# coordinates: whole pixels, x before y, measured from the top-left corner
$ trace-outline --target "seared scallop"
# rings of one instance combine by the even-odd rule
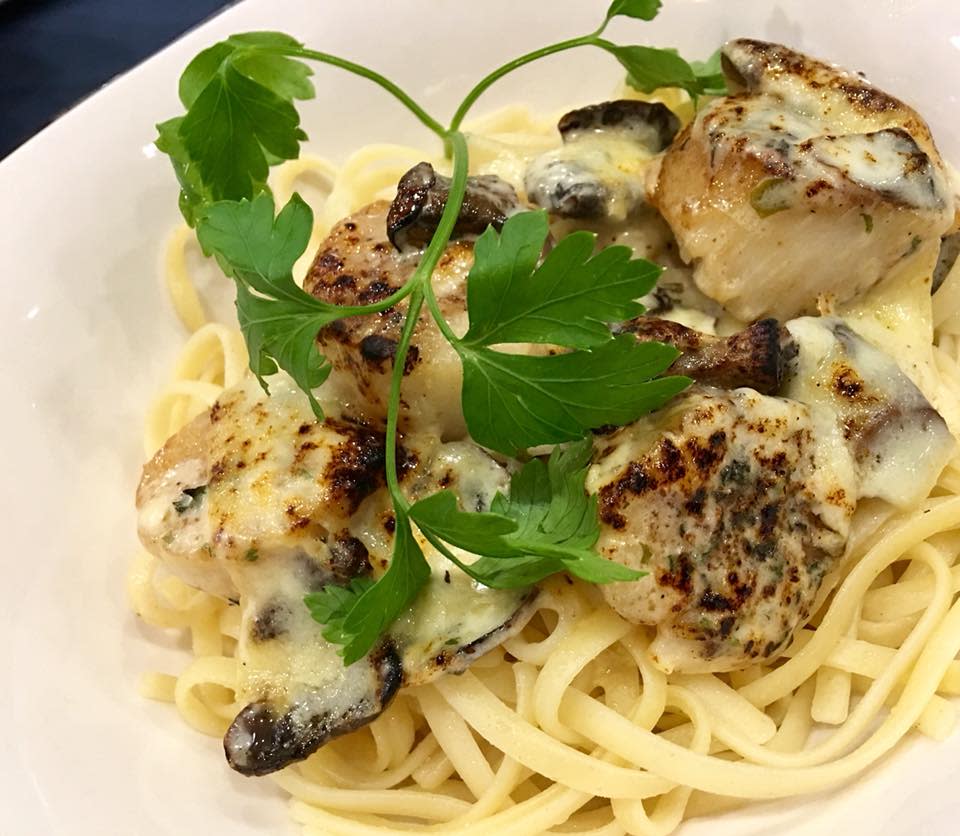
[[[315,419],[305,396],[284,376],[275,377],[269,398],[252,378],[224,393],[211,410],[177,433],[146,466],[138,492],[139,532],[145,546],[188,584],[240,603],[242,614],[237,656],[239,662],[238,699],[246,703],[223,740],[229,764],[244,774],[265,774],[307,756],[329,739],[367,723],[379,714],[401,685],[426,682],[446,669],[461,669],[517,626],[531,590],[494,590],[480,587],[425,543],[420,543],[433,573],[423,594],[364,658],[348,667],[308,611],[303,598],[330,585],[343,586],[358,578],[379,578],[390,564],[394,523],[384,482],[384,441],[381,433],[338,418]],[[467,508],[487,507],[497,491],[509,489],[509,470],[468,441],[444,446],[433,436],[404,439],[400,457],[404,486],[411,500],[444,487],[456,492]]]
[[[174,435],[145,467],[137,495],[139,533],[144,545],[189,584],[219,597],[235,598],[239,589],[236,572],[258,562],[265,552],[289,552],[308,564],[330,564],[329,549],[362,501],[383,484],[384,447],[381,433],[334,417],[318,423],[298,388],[284,375],[271,378],[271,396],[267,396],[252,377],[222,394],[213,407]],[[340,573],[344,581],[351,579],[354,567],[344,566]]]
[[[799,403],[761,395],[747,388],[729,391],[695,386],[664,409],[597,441],[597,452],[587,480],[587,489],[598,496],[601,531],[598,549],[607,558],[649,573],[639,581],[602,586],[606,601],[629,621],[657,626],[657,637],[650,648],[655,661],[667,671],[719,671],[741,668],[770,657],[787,644],[796,629],[806,621],[823,577],[844,548],[855,503],[856,483],[852,459],[842,446],[825,456],[810,409]]]
[[[402,177],[394,203],[376,202],[339,222],[322,245],[304,281],[304,290],[325,301],[342,305],[363,305],[380,301],[402,287],[411,278],[422,258],[422,245],[430,239],[446,202],[449,181],[435,174],[430,166],[423,162]],[[385,427],[393,361],[407,309],[406,300],[378,314],[347,318],[325,327],[317,338],[321,350],[330,360],[334,369],[327,384],[356,418],[379,428]],[[419,318],[405,363],[399,424],[402,430],[436,434],[446,440],[463,439],[467,433],[460,403],[462,375],[460,360],[451,346],[443,337],[426,311]],[[433,288],[445,320],[456,334],[467,332],[466,277],[473,262],[473,239],[489,225],[499,228],[518,205],[514,189],[496,176],[469,178],[467,192],[454,232],[463,239],[450,242],[432,277]]]
[[[927,243],[933,246],[954,223],[954,200],[942,160],[925,123],[912,108],[855,76],[779,45],[739,39],[723,47],[724,68],[735,94],[712,101],[674,141],[648,182],[648,197],[674,230],[683,259],[694,264],[697,287],[746,322],[769,314],[783,320],[814,309],[818,295],[827,294],[840,303],[858,296],[881,279],[896,263]]]
[[[343,305],[362,305],[380,301],[402,287],[412,276],[423,254],[419,251],[401,252],[388,240],[386,223],[390,205],[382,200],[363,209],[336,224],[318,253],[304,282],[304,290],[325,301]],[[347,412],[377,428],[385,428],[393,361],[408,306],[405,300],[381,313],[341,319],[322,329],[318,337],[319,348],[329,359],[334,369],[327,384],[341,401]],[[460,405],[461,367],[457,354],[441,334],[426,311],[419,318],[405,363],[400,418],[400,429],[431,433],[450,439],[464,438],[467,432]],[[468,328],[465,295],[466,277],[473,260],[472,242],[451,242],[435,270],[432,284],[444,317],[458,335]]]
[[[852,332],[840,319],[804,317],[787,323],[784,329],[761,322],[727,340],[708,338],[659,320],[638,320],[638,337],[653,335],[691,350],[680,358],[699,379],[719,384],[726,378],[755,387],[784,379],[776,398],[745,388],[730,390],[694,386],[664,409],[598,440],[587,487],[598,496],[601,525],[600,552],[607,558],[650,573],[642,581],[604,586],[605,599],[626,619],[659,628],[651,653],[666,670],[733,670],[777,653],[806,621],[822,579],[845,549],[851,517],[860,499],[877,498],[901,507],[913,507],[929,493],[957,445],[942,418],[891,357]],[[745,338],[756,329],[762,340]]]

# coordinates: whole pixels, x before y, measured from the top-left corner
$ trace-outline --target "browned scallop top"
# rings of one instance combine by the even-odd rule
[[[334,226],[318,251],[304,281],[304,290],[318,298],[333,304],[355,305],[369,304],[379,301],[401,287],[416,269],[418,258],[403,258],[386,238],[386,219],[390,204],[386,201],[377,201],[343,219]]]
[[[709,664],[720,670],[745,665],[752,659],[773,653],[810,614],[810,607],[825,572],[842,549],[847,530],[835,530],[823,520],[826,508],[845,520],[853,511],[852,487],[842,478],[815,478],[816,469],[830,466],[818,458],[811,417],[804,406],[743,391],[693,390],[668,407],[664,415],[621,430],[601,443],[590,478],[591,490],[597,492],[602,532],[599,547],[603,555],[650,573],[636,584],[614,584],[603,588],[605,597],[622,616],[641,623],[656,624],[662,635],[686,644],[686,663],[671,659],[666,666],[693,669]]]
[[[386,238],[386,220],[390,205],[387,201],[378,201],[345,218],[333,227],[318,252],[304,281],[304,289],[317,298],[336,305],[369,305],[382,300],[401,288],[411,278],[421,259],[420,252],[400,253]],[[379,371],[391,364],[403,323],[406,303],[402,302],[380,313],[340,320],[322,329],[319,339],[320,343],[336,342],[356,349],[361,360]],[[472,242],[453,242],[448,246],[435,271],[435,284],[442,282],[445,275],[453,272],[463,278],[472,262]],[[465,289],[461,283],[453,292],[438,293],[451,310],[465,311]],[[407,366],[416,365],[418,352],[415,341],[411,357],[407,359]],[[428,319],[424,314],[419,331]]]
[[[900,110],[907,113],[914,113],[904,102],[874,86],[858,75],[841,71],[837,67],[798,52],[780,44],[751,39],[737,39],[725,45],[722,56],[723,69],[734,87],[741,86],[750,89],[760,86],[763,79],[789,75],[800,80],[812,90],[826,90],[839,94],[850,107],[866,115],[871,115]],[[929,137],[929,130],[917,116],[916,125]]]
[[[154,506],[155,512],[141,516],[142,524],[149,520],[149,531],[141,529],[148,540],[160,540],[165,550],[191,550],[200,545],[183,534],[193,527],[206,529],[210,552],[229,560],[243,559],[251,549],[288,536],[325,539],[328,532],[341,529],[363,500],[384,484],[384,437],[378,432],[340,419],[315,420],[303,396],[288,381],[274,381],[272,398],[266,398],[253,378],[224,393],[212,408],[177,433],[145,467],[138,493],[138,507]],[[196,501],[189,504],[179,498],[186,490],[197,494]]]

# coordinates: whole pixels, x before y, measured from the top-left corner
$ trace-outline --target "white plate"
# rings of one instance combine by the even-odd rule
[[[292,833],[280,793],[268,783],[238,777],[225,766],[220,745],[185,728],[170,706],[145,702],[136,693],[139,673],[157,667],[176,670],[185,657],[158,644],[125,608],[124,577],[136,546],[132,498],[140,462],[140,426],[144,409],[184,339],[157,278],[160,243],[177,219],[176,189],[167,161],[150,153],[154,123],[179,111],[175,87],[180,70],[199,49],[232,32],[268,28],[288,31],[315,46],[375,66],[417,95],[433,113],[446,114],[481,71],[531,48],[593,29],[606,2],[487,0],[481,3],[389,2],[336,3],[313,0],[246,0],[90,98],[0,164],[0,266],[4,300],[0,324],[3,468],[0,502],[8,534],[0,577],[0,611],[5,631],[0,647],[0,832],[12,834],[217,834]],[[656,23],[616,22],[614,38],[680,47],[684,54],[703,58],[727,37],[746,35],[782,41],[865,73],[884,88],[911,101],[928,119],[945,154],[959,162],[960,5],[952,0],[862,3],[670,0]],[[959,811],[960,733],[942,745],[913,738],[850,788],[810,800],[771,804],[686,827],[684,834],[817,833],[956,833]],[[366,141],[429,142],[431,137],[375,87],[332,70],[317,68],[318,100],[303,108],[312,149],[337,158]],[[481,110],[517,99],[548,110],[605,96],[619,76],[615,63],[596,51],[580,50],[521,71],[481,101]]]

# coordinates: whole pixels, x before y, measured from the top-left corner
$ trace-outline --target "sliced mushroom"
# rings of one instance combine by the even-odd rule
[[[421,162],[406,173],[399,182],[396,196],[391,205],[387,218],[387,232],[390,240],[398,250],[422,248],[429,242],[438,225],[449,195],[451,179],[437,174],[429,163]],[[520,208],[516,192],[510,184],[495,175],[468,177],[465,196],[453,231],[453,238],[479,235],[489,226],[500,229],[508,217]]]
[[[562,148],[545,153],[532,162],[525,175],[525,187],[530,201],[561,217],[591,219],[607,218],[622,220],[644,202],[643,176],[650,159],[670,143],[681,126],[677,117],[662,104],[631,100],[618,100],[589,106],[566,113],[557,125],[564,143]]]
[[[955,265],[960,254],[960,232],[955,232],[942,238],[939,255],[932,278],[931,293],[939,289]]]
[[[522,625],[533,590],[495,590],[479,586],[417,536],[432,571],[426,591],[368,655],[347,667],[305,605],[304,596],[332,585],[341,586],[360,576],[379,578],[390,564],[395,522],[384,482],[383,435],[335,417],[317,423],[303,393],[285,376],[271,379],[271,396],[266,396],[253,378],[224,393],[211,410],[177,433],[146,466],[138,492],[139,532],[146,548],[189,584],[241,604],[237,698],[245,705],[228,730],[223,743],[230,765],[246,775],[269,773],[305,757],[328,740],[369,722],[385,708],[400,686],[427,682],[445,670],[460,670]],[[400,458],[403,487],[411,501],[445,487],[457,493],[466,508],[487,508],[497,492],[509,489],[509,470],[470,442],[443,445],[434,437],[405,438]]]
[[[783,334],[778,322],[773,319],[762,320],[729,337],[715,337],[666,319],[644,315],[621,325],[618,330],[636,335],[639,342],[655,341],[673,345],[682,353],[666,373],[688,376],[701,383],[727,389],[748,387],[764,394],[776,394],[781,386],[784,358]]]
[[[312,619],[303,597],[336,581],[324,565],[314,564],[313,571],[302,571],[275,551],[264,549],[258,561],[236,573],[243,613],[237,657],[241,662],[237,697],[247,701],[224,735],[224,749],[230,767],[246,775],[265,775],[304,758],[331,739],[368,723],[378,716],[401,687],[404,669],[393,640],[383,639],[368,656],[346,668],[335,646],[323,639],[321,626]]]
[[[630,138],[654,153],[664,150],[673,140],[680,128],[679,118],[664,104],[625,99],[605,102],[587,106],[566,113],[558,122],[558,129],[565,144],[591,136],[610,134],[623,138]]]
[[[771,315],[783,320],[814,309],[819,295],[828,294],[837,304],[853,299],[878,282],[896,263],[928,244],[932,247],[954,222],[954,201],[943,164],[925,123],[910,107],[853,75],[778,45],[750,40],[735,40],[723,47],[724,66],[737,94],[712,100],[672,144],[650,184],[648,198],[671,226],[685,261],[693,264],[697,287],[743,321]]]

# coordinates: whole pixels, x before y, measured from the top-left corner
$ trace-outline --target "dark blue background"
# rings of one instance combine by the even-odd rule
[[[150,56],[175,38],[230,3],[226,0],[9,0],[0,2],[0,158],[4,157],[64,111],[114,77]]]

